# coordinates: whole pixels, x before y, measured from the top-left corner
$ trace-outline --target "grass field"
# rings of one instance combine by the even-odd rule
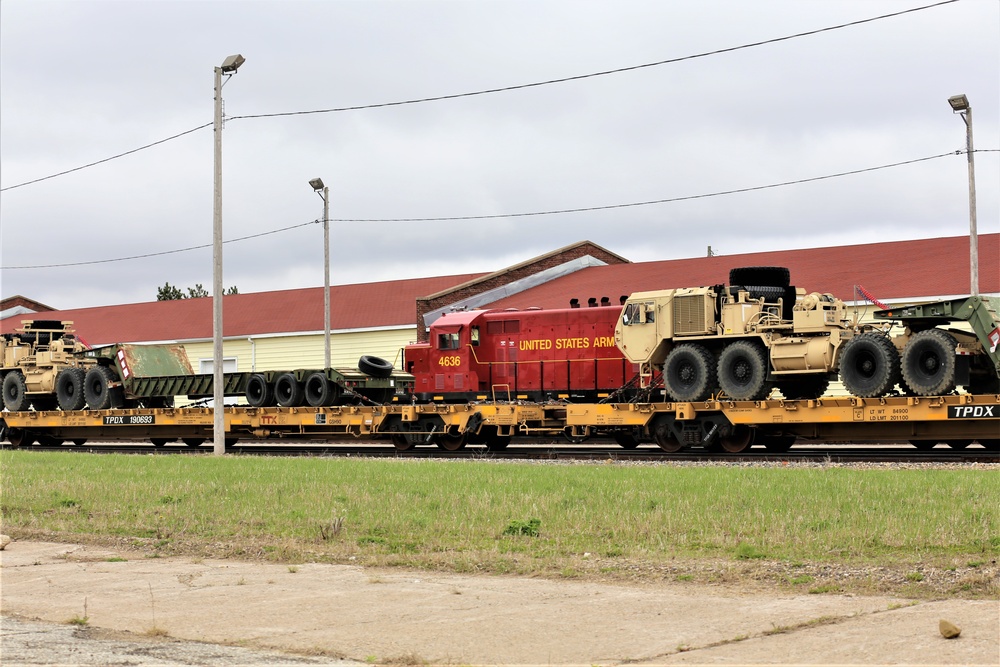
[[[175,554],[264,558],[291,563],[313,560],[438,568],[455,571],[571,576],[655,570],[665,563],[711,560],[738,563],[781,563],[790,571],[831,565],[897,569],[915,586],[929,567],[955,571],[995,564],[1000,545],[1000,479],[992,469],[922,469],[814,467],[635,466],[615,464],[545,465],[472,461],[378,460],[304,458],[102,455],[1,451],[3,532],[13,535],[95,541],[144,549],[148,556]],[[972,593],[996,594],[997,584],[975,580]],[[799,584],[808,585],[815,577],[801,573]]]

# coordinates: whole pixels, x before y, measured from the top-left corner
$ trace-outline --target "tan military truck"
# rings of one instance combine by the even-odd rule
[[[860,397],[881,397],[896,391],[903,394],[940,395],[954,391],[960,384],[973,394],[997,392],[1000,364],[998,318],[988,298],[972,297],[918,305],[874,314],[883,322],[862,325],[850,315],[844,303],[830,294],[810,293],[789,285],[788,270],[782,267],[743,267],[730,271],[730,284],[634,293],[626,302],[615,333],[617,344],[629,360],[640,365],[640,380],[645,389],[661,380],[668,400],[693,403],[713,396],[735,400],[760,400],[777,388],[786,399],[820,398],[838,373],[848,393]],[[972,333],[939,326],[962,321],[972,325]],[[901,334],[892,336],[894,323],[904,326]]]
[[[9,334],[0,335],[0,385],[3,395],[3,406],[10,411],[23,411],[32,407],[36,410],[79,410],[85,406],[84,381],[87,370],[97,364],[96,360],[84,358],[82,354],[88,347],[75,336],[71,322],[47,320],[22,321],[22,327]]]

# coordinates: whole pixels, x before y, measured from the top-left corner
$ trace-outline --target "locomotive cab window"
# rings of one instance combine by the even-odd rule
[[[479,346],[480,342],[480,328],[477,326],[472,326],[470,329],[470,344],[473,346]]]
[[[459,334],[457,333],[442,333],[438,335],[438,349],[443,350],[459,349],[460,346],[459,341]]]

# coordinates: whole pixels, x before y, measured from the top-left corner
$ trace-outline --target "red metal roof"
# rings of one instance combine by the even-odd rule
[[[613,303],[635,291],[727,283],[729,269],[741,266],[787,266],[794,284],[810,291],[829,292],[845,300],[853,300],[853,285],[860,284],[879,300],[957,295],[969,293],[969,253],[968,236],[930,239],[611,265],[587,268],[485,306],[489,308],[525,307],[564,308],[575,297],[585,306],[588,298],[609,297]],[[44,319],[72,320],[78,333],[92,345],[118,342],[192,340],[212,338],[212,298],[201,298],[45,312]],[[331,287],[331,328],[335,330],[412,325],[416,319],[415,298],[432,294],[487,274],[466,274]],[[322,287],[227,296],[224,300],[224,334],[229,337],[323,330]],[[1000,234],[979,235],[980,293],[1000,293]],[[18,315],[0,321],[0,332],[11,332],[30,316]]]
[[[619,297],[637,291],[726,284],[730,268],[749,266],[784,266],[790,269],[792,284],[810,291],[829,292],[846,301],[854,300],[854,284],[860,284],[879,300],[961,295],[970,293],[968,236],[720,256],[591,267],[484,306],[490,308],[518,307],[565,308],[574,297],[585,307],[589,298],[609,297],[612,303],[618,303]],[[1000,234],[980,234],[979,239],[979,292],[986,294],[1000,292]]]
[[[196,298],[45,312],[38,317],[50,320],[73,321],[77,334],[92,345],[120,342],[136,342],[211,339],[213,335],[213,298]],[[414,324],[416,320],[416,298],[483,275],[478,273],[438,277],[336,286],[331,286],[331,330],[356,329]],[[223,302],[223,329],[226,337],[323,330],[323,287],[225,296]],[[31,319],[31,315],[18,315],[0,321],[0,332],[8,333],[20,326],[22,320]]]

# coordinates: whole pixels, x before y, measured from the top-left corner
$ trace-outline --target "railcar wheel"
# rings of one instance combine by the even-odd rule
[[[62,410],[67,411],[82,410],[85,404],[84,383],[86,372],[81,368],[73,367],[64,369],[57,375],[55,387],[58,405]]]
[[[668,355],[663,366],[663,381],[667,393],[673,400],[681,402],[693,402],[707,400],[716,386],[716,365],[711,353],[702,345],[691,343],[677,345]]]
[[[1000,439],[980,439],[979,442],[987,451],[1000,452]]]
[[[312,373],[307,376],[303,384],[303,388],[306,402],[313,407],[322,407],[332,405],[335,403],[338,397],[337,386],[329,381],[324,372],[317,371]]]
[[[724,451],[730,453],[740,453],[750,448],[753,442],[754,432],[748,427],[742,424],[722,428],[718,437],[718,445]]]
[[[768,394],[767,378],[768,362],[766,350],[760,345],[750,340],[738,340],[725,347],[719,357],[717,368],[718,383],[721,389],[734,400],[760,400]]]
[[[111,389],[109,385],[113,379],[112,371],[105,366],[95,366],[86,373],[84,387],[84,395],[87,406],[93,410],[100,410],[109,409],[112,405]]]
[[[463,433],[456,434],[448,433],[441,433],[436,436],[434,441],[438,447],[447,451],[458,451],[465,447],[467,443],[467,434]]]
[[[169,438],[150,438],[150,441],[153,446],[158,448],[165,446],[169,442]]]
[[[249,405],[253,407],[267,407],[275,405],[273,388],[267,381],[265,375],[259,374],[253,374],[248,378],[245,395]]]
[[[777,453],[783,453],[789,451],[796,441],[796,436],[792,435],[763,435],[756,433],[754,439],[754,444],[761,444],[768,452]]]
[[[293,373],[289,372],[281,375],[276,379],[274,386],[274,395],[278,405],[282,407],[296,407],[302,405],[303,399],[304,398],[302,384],[298,381]]]
[[[487,437],[485,444],[487,451],[495,452],[496,451],[501,451],[507,448],[512,440],[510,435],[503,436],[496,434],[494,434]]]
[[[27,389],[24,375],[19,371],[14,371],[9,373],[5,376],[2,384],[3,398],[4,406],[10,411],[15,412],[28,410],[30,402],[27,396]]]
[[[901,370],[903,379],[910,389],[918,395],[927,396],[937,396],[949,393],[955,388],[956,372],[955,352],[957,345],[956,339],[948,332],[938,329],[929,329],[915,334],[904,347],[901,358]]]
[[[402,452],[411,450],[414,445],[406,435],[396,433],[391,436],[391,441],[396,451]]]
[[[825,394],[829,386],[830,380],[827,373],[818,373],[779,381],[778,388],[786,400],[808,400],[820,398]]]
[[[206,439],[204,438],[182,438],[181,441],[186,445],[190,447],[199,447],[205,443]]]
[[[626,431],[616,431],[613,435],[615,442],[624,449],[629,450],[633,450],[637,448],[640,443],[633,433]]]
[[[82,446],[87,443],[87,439],[85,438],[78,438],[71,441],[73,445],[78,446]]]
[[[362,372],[374,378],[387,378],[391,376],[393,367],[391,363],[383,359],[368,355],[363,355],[359,360],[358,365],[358,369]]]
[[[684,444],[677,439],[670,428],[668,422],[662,420],[656,424],[653,430],[653,438],[657,445],[664,451],[670,453],[674,453],[679,451],[684,448]]]
[[[877,333],[865,333],[850,339],[844,346],[840,362],[840,371],[841,379],[850,394],[858,397],[871,398],[885,396],[901,379],[899,353],[887,337]]]
[[[973,440],[950,440],[945,443],[953,449],[962,450],[966,449],[968,446],[972,444]]]
[[[15,428],[10,428],[7,434],[7,439],[13,447],[18,448],[29,446],[35,442],[35,437],[23,429]]]

